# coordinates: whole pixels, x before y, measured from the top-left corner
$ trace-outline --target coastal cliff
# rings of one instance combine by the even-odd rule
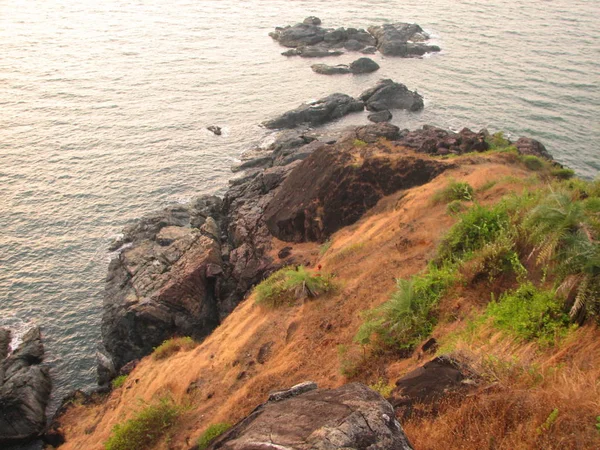
[[[151,413],[160,415],[164,428],[138,448],[380,448],[436,448],[440,445],[479,449],[492,438],[503,449],[525,442],[527,448],[591,448],[599,442],[592,418],[598,406],[597,376],[598,331],[594,324],[594,301],[577,310],[576,281],[562,294],[551,289],[555,282],[565,286],[551,259],[535,259],[539,246],[517,232],[551,192],[560,188],[592,209],[599,189],[592,183],[569,180],[573,173],[551,162],[542,144],[526,138],[513,142],[485,131],[452,133],[432,126],[409,132],[385,123],[354,128],[325,143],[309,132],[285,132],[266,153],[246,162],[247,173],[233,183],[224,199],[203,200],[143,221],[125,237],[128,244],[110,270],[122,273],[136,254],[147,268],[165,264],[150,277],[148,269],[139,269],[130,277],[109,277],[104,343],[114,366],[104,381],[113,378],[112,391],[104,398],[95,397],[68,405],[53,427],[67,439],[62,448],[127,448],[126,435]],[[499,319],[516,298],[530,298],[532,313],[514,306],[507,324]],[[290,395],[273,393],[309,380],[322,389],[293,388]],[[332,410],[307,416],[306,411],[327,403]],[[203,339],[200,344],[182,338],[165,340],[170,335]],[[589,229],[592,248],[597,245],[593,227]],[[156,316],[171,328],[157,328]],[[588,287],[598,282],[592,272]],[[362,414],[347,416],[344,409]]]

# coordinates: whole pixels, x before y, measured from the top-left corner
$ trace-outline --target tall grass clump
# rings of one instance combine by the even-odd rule
[[[308,297],[313,298],[332,290],[333,286],[331,276],[319,273],[313,274],[303,266],[294,267],[286,267],[274,273],[255,287],[256,298],[256,302],[262,304],[273,307],[280,306],[286,303],[292,303],[295,299],[306,298]]]
[[[438,267],[431,264],[427,272],[407,280],[401,279],[397,280],[397,287],[389,300],[378,307],[364,313],[365,321],[354,338],[355,342],[364,345],[370,344],[376,350],[408,351],[431,333],[436,321],[434,310],[439,300],[449,287],[457,281],[456,267],[449,265]]]
[[[112,430],[109,438],[104,445],[105,450],[121,450],[144,449],[150,448],[157,443],[174,424],[180,413],[180,408],[173,404],[170,399],[164,398],[156,403],[147,406],[133,417],[124,423],[115,425]]]
[[[518,153],[517,148],[505,137],[503,132],[497,132],[487,137],[486,140],[489,145],[489,150],[499,152],[505,152]]]
[[[432,200],[434,204],[447,203],[454,201],[472,201],[474,198],[474,189],[467,182],[458,182],[453,180],[444,188],[435,193]]]
[[[187,351],[193,349],[197,345],[195,341],[190,337],[175,337],[165,341],[154,349],[153,355],[152,353],[153,359],[158,360],[165,359],[174,354],[182,350]]]
[[[118,376],[111,381],[111,385],[113,389],[116,389],[120,387],[124,384],[128,377],[128,375],[122,375]]]
[[[200,437],[198,440],[198,450],[204,450],[218,437],[230,429],[232,425],[228,423],[218,423],[216,424],[210,425]]]

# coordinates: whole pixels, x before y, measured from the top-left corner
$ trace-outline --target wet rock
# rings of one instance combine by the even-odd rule
[[[317,389],[279,401],[270,401],[258,407],[255,411],[217,439],[208,448],[212,450],[273,449],[304,450],[366,449],[373,450],[411,450],[412,448],[400,424],[396,421],[392,406],[377,393],[358,383],[351,383],[336,389]]]
[[[9,329],[5,328],[0,328],[0,361],[7,357],[10,349],[9,345],[11,341],[11,333]]]
[[[340,65],[332,66],[325,64],[315,64],[310,67],[315,73],[327,75],[344,74],[352,73],[347,65]]]
[[[354,74],[361,74],[370,73],[379,70],[380,66],[376,62],[369,58],[364,57],[356,60],[351,63],[349,67],[350,72]]]
[[[380,111],[369,114],[367,118],[372,122],[376,123],[387,122],[391,120],[392,119],[392,115],[390,111],[386,110],[381,110],[383,111]]]
[[[363,103],[345,94],[335,93],[309,104],[304,104],[293,110],[287,112],[276,118],[262,123],[265,127],[273,129],[280,128],[292,128],[301,125],[317,126],[340,118],[353,112],[362,111],[364,107]]]
[[[39,326],[28,331],[23,337],[21,345],[9,356],[0,362],[0,444],[11,444],[30,440],[40,435],[44,428],[46,422],[45,411],[51,391],[51,381],[48,370],[42,363],[44,352]]]
[[[213,125],[208,127],[207,126],[207,131],[208,130],[212,132],[216,135],[221,135],[222,133],[222,131],[221,127]]]
[[[402,57],[419,56],[432,52],[440,52],[440,47],[423,43],[429,39],[429,35],[423,31],[419,25],[406,23],[395,23],[393,24],[385,24],[381,26],[372,26],[367,30],[377,39],[377,49],[383,54],[387,56],[398,56]]]
[[[278,258],[280,259],[284,259],[288,257],[291,253],[292,247],[286,246],[278,252]]]
[[[380,80],[377,85],[363,92],[359,97],[365,104],[368,111],[378,111],[394,109],[405,109],[411,111],[418,111],[424,108],[423,97],[416,92],[410,91],[405,85],[395,82],[390,79]]]
[[[419,158],[392,152],[382,155],[369,148],[355,148],[342,142],[337,144],[324,147],[316,151],[298,165],[283,182],[264,213],[268,228],[272,235],[282,240],[290,242],[315,241],[324,241],[335,231],[356,221],[381,198],[394,192],[426,183],[453,165],[427,158]],[[382,135],[397,136],[398,128],[386,123],[357,128],[355,136],[362,138],[377,139]],[[361,161],[360,166],[356,165],[356,159]]]

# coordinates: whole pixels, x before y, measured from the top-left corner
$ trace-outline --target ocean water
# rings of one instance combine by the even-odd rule
[[[457,130],[464,126],[506,131],[509,136],[527,135],[541,140],[557,160],[575,169],[580,176],[596,177],[600,169],[600,151],[596,145],[600,129],[600,3],[596,0],[558,0],[517,2],[510,0],[301,1],[75,0],[16,1],[0,0],[0,324],[23,329],[33,324],[41,324],[55,384],[53,407],[69,390],[95,386],[95,349],[99,340],[103,284],[109,259],[108,245],[124,226],[154,209],[204,193],[223,193],[231,175],[229,168],[239,155],[271,134],[258,123],[308,100],[339,92],[356,95],[384,76],[403,83],[425,96],[425,111],[418,113],[395,112],[393,123],[403,128],[414,128],[426,123]],[[393,21],[418,22],[444,50],[424,59],[399,59],[373,55],[382,68],[370,75],[326,77],[309,70],[315,60],[282,57],[284,49],[266,35],[276,26],[295,23],[310,15],[321,17],[324,26],[366,26]],[[366,113],[358,113],[330,126],[367,123]],[[317,62],[347,63],[362,55],[350,53],[337,58],[324,58]],[[223,127],[223,136],[214,136],[204,128],[214,124]]]

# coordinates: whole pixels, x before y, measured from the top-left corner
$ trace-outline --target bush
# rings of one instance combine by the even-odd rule
[[[218,423],[209,426],[206,431],[202,434],[198,440],[198,446],[199,450],[205,450],[211,443],[215,439],[230,429],[232,425],[228,423]]]
[[[531,155],[523,155],[520,159],[529,170],[537,171],[542,170],[545,166],[545,164],[543,160],[538,157]]]
[[[128,376],[126,375],[122,375],[115,378],[111,381],[112,388],[115,389],[119,388],[120,387],[124,384],[127,379]]]
[[[360,148],[365,147],[368,145],[367,142],[364,141],[359,139],[355,139],[353,142],[354,147],[358,147]]]
[[[474,197],[474,190],[468,183],[464,182],[451,181],[448,186],[438,191],[434,194],[433,199],[434,204],[445,202],[458,201],[472,201]]]
[[[455,266],[446,266],[439,268],[431,264],[427,273],[407,280],[401,279],[397,280],[397,288],[389,300],[378,307],[364,313],[365,321],[354,338],[355,342],[363,345],[374,344],[375,349],[388,350],[399,350],[406,351],[411,349],[430,334],[435,324],[435,316],[433,310],[442,296],[451,285],[457,282],[457,272]]]
[[[566,168],[553,168],[550,173],[553,176],[560,179],[566,180],[571,178],[574,177],[575,173],[572,169]]]
[[[334,287],[330,276],[318,274],[312,275],[303,265],[296,268],[285,267],[276,272],[255,287],[256,297],[256,302],[274,307],[293,302],[294,299],[310,297],[315,297],[328,292]]]
[[[565,334],[569,323],[569,317],[562,311],[560,302],[552,291],[540,290],[530,283],[522,284],[516,291],[505,293],[497,302],[493,301],[489,303],[486,312],[486,316],[492,319],[494,326],[502,330],[508,331],[517,337],[526,340],[536,339],[543,344],[553,344],[557,338]]]
[[[386,382],[382,379],[380,378],[375,384],[369,385],[369,388],[379,393],[382,397],[387,398],[389,398],[395,386]]]
[[[454,200],[447,205],[446,212],[449,214],[457,214],[465,210],[465,206],[463,202],[460,200]]]
[[[152,355],[155,360],[159,360],[164,359],[182,350],[188,351],[192,349],[197,345],[195,341],[190,337],[176,337],[167,340],[157,347],[155,349]]]
[[[180,409],[176,406],[168,399],[162,399],[157,403],[146,407],[134,417],[123,424],[118,424],[113,427],[111,435],[104,445],[105,450],[121,450],[144,449],[149,448],[156,444],[170,428],[175,422],[180,413]]]

